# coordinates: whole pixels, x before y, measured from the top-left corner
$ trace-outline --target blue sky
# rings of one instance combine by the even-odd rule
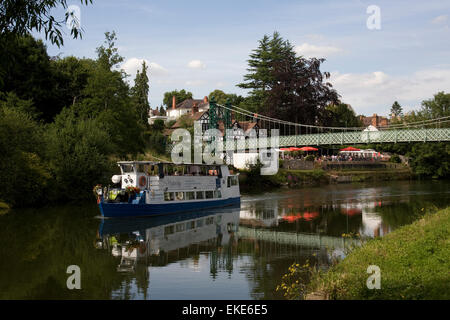
[[[60,48],[47,44],[50,55],[89,57],[96,58],[95,48],[103,43],[104,32],[113,30],[117,32],[119,52],[125,59],[121,67],[130,74],[131,84],[136,71],[144,58],[150,66],[150,102],[153,108],[161,104],[164,92],[176,89],[186,89],[193,92],[195,98],[201,98],[215,89],[220,89],[226,92],[246,95],[246,91],[236,87],[246,72],[248,56],[264,35],[277,31],[294,45],[298,54],[327,58],[321,70],[332,72],[331,81],[344,102],[350,103],[358,114],[377,114],[387,115],[393,102],[397,99],[406,111],[419,107],[422,100],[431,98],[438,91],[450,91],[450,1],[298,1],[277,0],[177,1],[173,0],[157,1],[142,1],[94,0],[92,5],[82,7],[79,1],[68,1],[69,5],[78,5],[81,10],[81,25],[84,30],[83,40],[72,40],[66,30],[65,45]],[[365,23],[371,14],[366,11],[371,4],[380,7],[380,30],[370,30]],[[57,10],[54,14],[63,16],[63,10]]]

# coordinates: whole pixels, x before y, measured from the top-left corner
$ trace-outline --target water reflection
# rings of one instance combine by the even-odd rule
[[[0,248],[0,299],[40,298],[45,299],[279,299],[284,298],[274,290],[292,262],[314,264],[326,269],[333,257],[344,255],[345,247],[358,241],[357,235],[364,237],[382,236],[403,225],[410,223],[432,208],[436,209],[447,206],[450,202],[448,182],[405,182],[383,185],[342,185],[275,192],[252,197],[243,197],[241,206],[209,211],[170,215],[152,218],[99,220],[92,217],[99,214],[96,205],[84,207],[71,206],[15,211],[0,217],[0,240],[3,244]],[[82,290],[66,290],[67,265],[78,264],[82,271]]]

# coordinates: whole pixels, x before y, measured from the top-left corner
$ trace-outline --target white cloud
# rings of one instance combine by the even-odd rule
[[[432,98],[433,95],[439,91],[447,91],[450,86],[450,68],[442,69],[428,69],[419,71],[409,75],[395,76],[387,74],[381,71],[360,74],[352,73],[342,74],[338,72],[332,72],[330,81],[338,92],[342,97],[343,102],[349,103],[354,108],[356,113],[369,115],[375,113],[387,115],[394,101],[398,101],[403,107],[405,111],[416,109],[420,106],[422,100]]]
[[[202,80],[189,80],[185,82],[185,85],[190,86],[200,86],[204,84],[205,82]]]
[[[190,68],[195,69],[202,69],[206,68],[206,65],[200,60],[192,60],[186,65]]]
[[[168,72],[165,68],[158,64],[154,62],[150,62],[146,59],[143,59],[135,58],[134,57],[127,60],[121,65],[121,69],[122,69],[128,74],[129,74],[131,79],[134,79],[137,72],[137,70],[141,70],[143,61],[145,61],[147,66],[148,66],[148,75],[151,76],[163,76],[167,74],[168,74]]]
[[[442,24],[446,22],[447,22],[448,18],[448,15],[442,15],[435,17],[431,22],[434,24]]]
[[[324,58],[334,54],[339,53],[343,50],[341,49],[336,47],[330,46],[318,46],[307,43],[302,44],[294,47],[294,51],[298,54],[303,56],[307,58],[315,57],[318,58]]]

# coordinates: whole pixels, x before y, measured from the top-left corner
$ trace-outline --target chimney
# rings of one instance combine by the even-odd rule
[[[193,115],[199,111],[197,110],[199,110],[197,105],[194,103],[192,109],[192,115]]]
[[[172,109],[175,110],[176,106],[176,98],[174,95],[172,98]]]
[[[208,98],[206,95],[203,100],[204,103],[208,103]]]

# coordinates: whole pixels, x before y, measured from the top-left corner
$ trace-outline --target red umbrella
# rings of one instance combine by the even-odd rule
[[[303,149],[301,148],[296,147],[292,147],[291,146],[290,151],[300,151]]]
[[[303,147],[299,149],[302,151],[318,151],[318,149],[313,147],[305,146],[307,147]]]
[[[291,151],[291,148],[280,148],[281,151]]]
[[[352,147],[348,147],[346,148],[339,150],[341,151],[360,151],[360,149]]]

